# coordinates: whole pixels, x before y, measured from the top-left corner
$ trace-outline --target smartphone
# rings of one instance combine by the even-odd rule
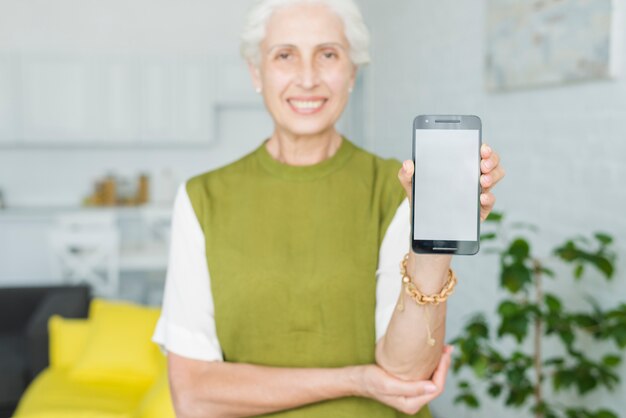
[[[413,160],[416,168],[413,177],[411,223],[412,250],[418,253],[473,255],[479,251],[480,217],[480,148],[482,141],[482,124],[479,117],[471,115],[420,115],[413,120]]]

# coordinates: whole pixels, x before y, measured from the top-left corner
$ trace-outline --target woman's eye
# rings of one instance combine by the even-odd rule
[[[283,60],[289,59],[291,56],[292,55],[288,52],[282,52],[277,55],[277,57],[278,59]]]
[[[323,54],[324,58],[328,59],[337,58],[338,55],[333,51],[324,51]]]

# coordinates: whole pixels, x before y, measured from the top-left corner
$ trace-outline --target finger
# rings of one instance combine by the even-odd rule
[[[480,194],[481,207],[480,214],[480,218],[484,221],[492,210],[495,204],[496,199],[492,192],[490,192]]]
[[[480,149],[481,159],[488,159],[491,155],[493,151],[489,145],[485,143],[483,143]]]
[[[389,380],[383,384],[383,393],[390,396],[412,397],[428,395],[436,392],[438,389],[431,380],[415,381],[405,381],[388,375]]]
[[[482,174],[480,177],[480,184],[482,188],[482,192],[488,192],[504,177],[505,173],[504,169],[500,166],[497,166],[494,170],[487,174]]]
[[[492,183],[491,187],[495,186],[505,175],[506,174],[504,168],[499,165],[493,169],[489,174],[492,178]]]
[[[432,378],[433,383],[439,388],[440,393],[445,388],[446,377],[452,360],[453,346],[447,345],[444,350],[444,353],[441,358],[436,370],[435,371]]]
[[[391,402],[396,404],[392,407],[408,415],[412,416],[416,414],[419,410],[432,400],[435,397],[427,396],[419,396],[417,397],[403,397]]]
[[[500,161],[500,157],[497,153],[492,151],[489,156],[488,158],[482,158],[481,161],[481,172],[484,173],[488,173],[498,166]]]
[[[410,160],[405,160],[402,165],[401,169],[400,169],[398,174],[398,178],[401,184],[404,189],[407,196],[410,201],[412,192],[411,193],[412,178],[414,170],[414,163]]]
[[[494,194],[490,192],[485,192],[487,193],[481,193],[480,197],[481,209],[491,210],[495,204],[496,199]]]
[[[452,359],[453,346],[448,345],[444,347],[444,352],[440,360],[438,365],[433,374],[431,382],[437,387],[437,390],[429,394],[425,394],[425,395],[421,397],[420,401],[425,401],[425,403],[429,403],[443,392],[445,385],[447,375]]]
[[[413,415],[423,407],[441,394],[445,386],[446,378],[451,362],[451,358],[454,347],[447,344],[444,348],[442,356],[434,373],[431,381],[422,381],[418,383],[427,383],[428,391],[414,396],[409,395],[399,396],[385,396],[385,402],[396,409],[408,414]]]
[[[487,174],[482,174],[480,177],[480,184],[482,188],[482,192],[487,190],[493,186],[493,177],[491,173]]]

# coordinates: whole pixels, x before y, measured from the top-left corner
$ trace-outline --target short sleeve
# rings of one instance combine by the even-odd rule
[[[410,206],[407,198],[400,205],[387,229],[379,251],[379,262],[376,274],[377,281],[376,290],[376,305],[375,316],[376,342],[385,334],[394,311],[401,289],[400,270],[400,264],[409,247],[410,229]]]
[[[187,193],[185,182],[178,189],[174,206],[171,231],[170,251],[162,310],[152,339],[163,349],[191,359],[210,361],[223,361],[223,355],[217,336],[214,315],[214,306],[211,292],[209,272],[205,252],[205,238]]]

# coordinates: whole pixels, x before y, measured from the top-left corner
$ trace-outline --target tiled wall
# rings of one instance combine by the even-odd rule
[[[565,276],[548,286],[578,308],[586,306],[580,292],[586,292],[608,307],[626,298],[626,73],[611,81],[600,81],[496,94],[486,92],[484,86],[485,20],[486,2],[399,0],[392,2],[369,0],[361,2],[372,31],[373,63],[367,70],[370,117],[367,144],[379,154],[410,159],[412,118],[421,113],[477,114],[483,119],[484,137],[500,154],[507,171],[506,179],[496,188],[497,210],[504,211],[511,220],[533,222],[542,230],[533,240],[537,252],[552,262],[547,251],[565,238],[598,230],[607,231],[617,239],[620,259],[616,278],[608,286],[595,274],[575,287]],[[479,310],[494,312],[497,297],[504,296],[497,289],[497,258],[482,254],[476,257],[458,258],[454,262],[461,278],[458,290],[449,304],[448,335],[453,337],[470,313]],[[433,404],[439,417],[513,417],[519,415],[490,404],[478,413],[453,406],[456,379],[450,378],[446,393]],[[622,410],[626,404],[615,395],[599,393],[590,397],[590,406]],[[626,366],[620,369],[623,382],[618,392],[626,388]],[[590,343],[584,348],[600,353],[602,348]],[[626,58],[626,41],[621,48],[621,59]],[[554,351],[553,344],[547,343],[547,351]]]

